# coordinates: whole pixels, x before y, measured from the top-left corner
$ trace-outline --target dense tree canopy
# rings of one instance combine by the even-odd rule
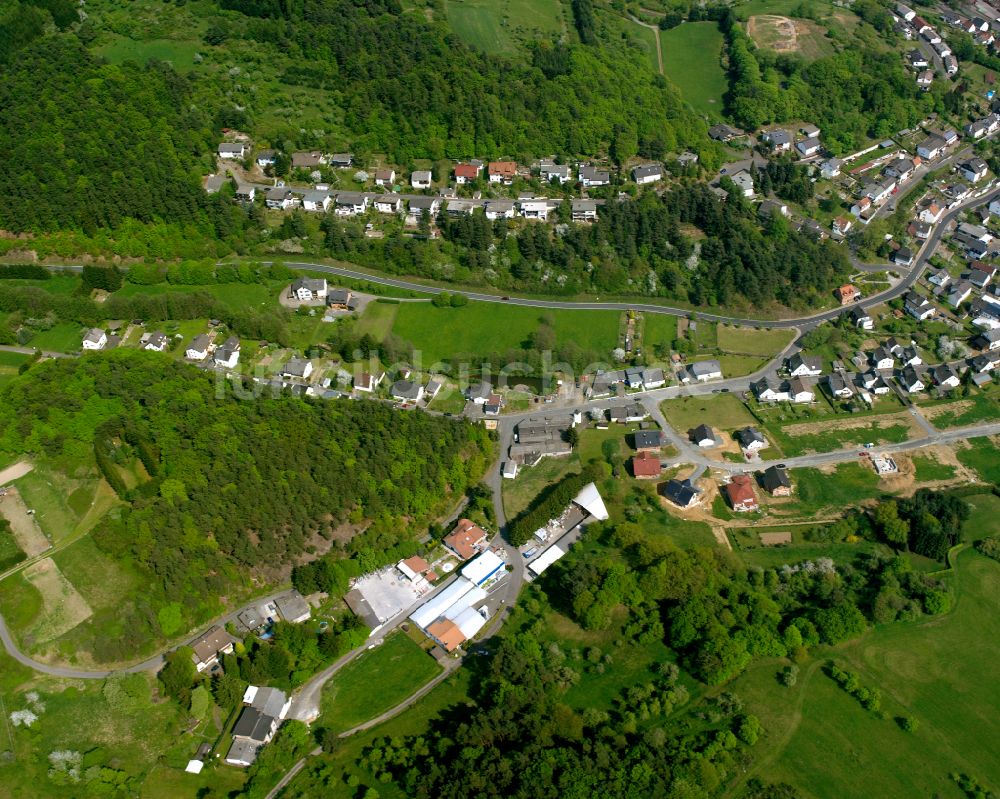
[[[238,589],[253,577],[266,580],[312,548],[328,549],[335,534],[347,543],[344,551],[373,567],[416,550],[416,537],[440,511],[478,481],[486,466],[489,438],[480,427],[425,414],[402,414],[378,403],[307,401],[295,398],[246,398],[198,370],[151,353],[121,350],[109,354],[40,365],[6,388],[0,408],[0,450],[41,456],[68,470],[91,466],[96,445],[112,448],[111,459],[124,464],[139,458],[151,478],[122,496],[129,503],[124,512],[107,517],[93,534],[100,547],[115,557],[132,560],[149,578],[144,594],[125,601],[116,616],[127,637],[148,647],[150,618],[165,604],[180,602],[188,622],[201,621],[218,607],[218,598]],[[102,653],[122,643],[104,642]]]

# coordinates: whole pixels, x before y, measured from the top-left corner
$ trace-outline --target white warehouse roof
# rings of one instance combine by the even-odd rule
[[[591,515],[599,520],[608,520],[609,514],[603,500],[595,485],[592,481],[581,490],[574,500],[575,503],[581,507]]]
[[[487,598],[488,595],[486,590],[480,587],[476,586],[442,612],[442,616],[447,619],[457,623],[457,619],[477,603]]]
[[[480,631],[487,621],[482,614],[471,608],[467,608],[464,612],[452,620],[462,633],[466,639],[470,639]]]
[[[555,544],[546,549],[537,557],[528,564],[528,569],[537,576],[543,573],[546,568],[567,553]]]
[[[482,585],[496,575],[498,571],[504,568],[506,562],[491,550],[487,550],[466,565],[462,570],[462,575],[476,585]]]
[[[460,600],[463,596],[476,587],[473,583],[463,577],[461,577],[431,598],[410,615],[411,620],[421,628],[425,628],[443,614],[447,609]]]

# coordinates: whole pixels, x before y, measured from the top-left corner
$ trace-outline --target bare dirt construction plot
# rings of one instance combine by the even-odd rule
[[[921,407],[920,412],[928,421],[932,421],[938,416],[945,414],[952,414],[957,416],[971,409],[976,403],[972,400],[959,400],[949,403],[935,406]]]
[[[747,22],[747,33],[758,47],[780,53],[799,53],[807,59],[815,59],[830,52],[832,48],[826,40],[826,32],[822,27],[808,20],[794,19],[778,15],[765,14],[751,16]]]
[[[92,610],[84,598],[62,574],[51,558],[45,558],[25,569],[22,574],[41,594],[44,611],[41,618],[30,631],[30,635],[36,645],[59,637],[83,622],[92,615]]]
[[[868,428],[876,418],[883,423],[882,427],[897,426],[906,426],[911,433],[918,434],[922,431],[913,418],[907,413],[883,414],[877,417],[868,416],[851,419],[839,418],[835,420],[796,423],[785,425],[782,429],[783,433],[790,436],[812,435],[827,433],[834,431],[848,431]]]
[[[16,487],[9,487],[0,491],[0,514],[9,521],[15,538],[22,550],[28,558],[32,558],[49,548],[50,543],[39,526],[33,514],[29,514],[28,509]]]

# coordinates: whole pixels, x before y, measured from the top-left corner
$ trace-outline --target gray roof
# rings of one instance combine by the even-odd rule
[[[298,591],[292,590],[278,597],[274,600],[278,611],[284,620],[289,621],[305,616],[311,615],[311,611],[309,605]]]
[[[409,380],[398,380],[392,385],[390,394],[394,397],[410,400],[416,400],[421,393],[422,388],[420,384]]]
[[[572,212],[596,212],[597,208],[597,204],[595,200],[583,199],[574,199],[572,202]]]
[[[293,358],[285,364],[282,370],[282,374],[294,377],[304,377],[309,361],[304,359]]]
[[[690,505],[697,493],[697,491],[688,480],[680,481],[676,479],[672,479],[661,486],[661,493],[669,500],[682,507],[686,507]]]
[[[772,491],[779,487],[791,487],[791,482],[788,474],[786,470],[777,466],[772,466],[763,472],[762,482],[765,489]]]
[[[752,427],[747,427],[737,431],[736,436],[742,446],[746,447],[754,443],[766,443],[766,440],[759,430]]]
[[[291,287],[293,291],[296,291],[300,288],[305,288],[315,293],[323,290],[326,286],[326,280],[322,278],[298,278],[293,282]]]
[[[438,199],[433,197],[415,197],[409,200],[409,206],[410,210],[417,210],[421,211],[425,210],[432,211],[441,203]]]
[[[272,731],[276,719],[261,712],[253,707],[245,707],[235,725],[232,733],[234,737],[244,738],[252,742],[264,743]]]
[[[291,190],[286,187],[276,187],[269,190],[266,195],[266,200],[279,201],[289,198],[292,194]]]
[[[656,176],[662,176],[664,170],[658,165],[645,165],[636,167],[632,170],[633,178],[636,180]]]
[[[715,437],[714,433],[710,427],[704,424],[702,424],[690,431],[691,438],[696,442],[701,442],[699,441],[710,439],[714,441]]]
[[[97,328],[93,328],[89,330],[83,340],[89,342],[96,344],[100,342],[101,338],[105,336],[105,330]]]
[[[689,367],[690,372],[696,377],[722,371],[720,362],[716,359],[711,359],[692,363]]]
[[[275,718],[279,718],[282,710],[287,701],[287,697],[285,693],[277,688],[269,687],[258,687],[250,706],[262,714],[269,717]]]
[[[610,174],[609,170],[591,166],[580,167],[579,173],[580,179],[592,182],[597,181],[610,181]]]
[[[364,205],[365,197],[364,193],[358,192],[340,192],[336,198],[336,204],[340,206],[349,206]]]
[[[658,430],[639,430],[634,433],[634,441],[636,449],[651,448],[661,446],[662,440],[662,433]]]
[[[205,334],[200,334],[192,340],[188,346],[189,349],[200,351],[207,349],[209,342],[209,337]]]
[[[303,200],[308,202],[321,203],[328,198],[330,195],[329,191],[317,190],[309,190],[304,193]]]

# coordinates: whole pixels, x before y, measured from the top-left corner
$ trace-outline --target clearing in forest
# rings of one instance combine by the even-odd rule
[[[27,557],[31,558],[45,551],[51,545],[39,526],[34,515],[30,513],[16,487],[8,487],[0,498],[0,512],[10,523],[13,534],[20,547]]]
[[[51,558],[46,558],[25,569],[23,573],[24,578],[33,585],[42,597],[43,611],[41,619],[35,624],[30,633],[36,645],[59,637],[83,622],[92,615],[92,610],[84,598],[64,576]]]

